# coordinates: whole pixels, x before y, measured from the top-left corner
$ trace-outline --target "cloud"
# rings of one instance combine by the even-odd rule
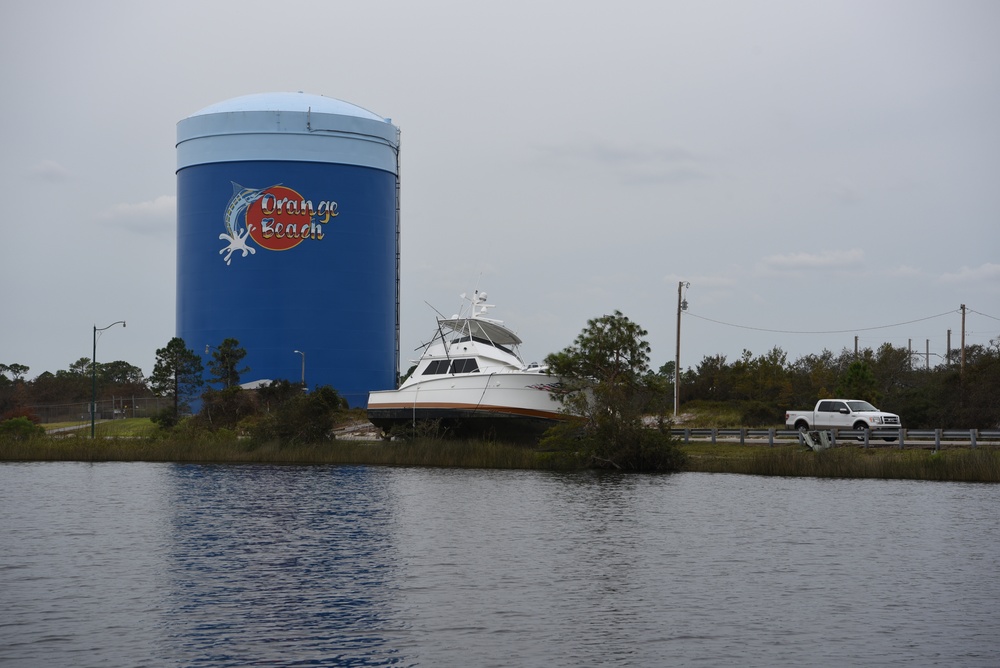
[[[587,144],[542,147],[538,150],[547,157],[567,166],[586,166],[610,170],[617,175],[620,183],[628,185],[675,183],[709,179],[707,172],[700,167],[698,158],[688,150],[674,146],[627,146],[615,145],[604,142],[594,142]]]
[[[174,232],[173,224],[176,208],[176,196],[170,195],[162,195],[152,200],[135,203],[119,203],[101,213],[99,217],[110,222],[113,226],[126,231],[146,235],[163,235]]]
[[[102,217],[108,219],[124,219],[128,220],[140,218],[145,219],[170,217],[176,212],[176,196],[170,195],[162,195],[152,200],[136,203],[119,203],[104,212]]]
[[[762,259],[760,266],[766,270],[778,272],[811,269],[841,269],[860,265],[864,259],[864,252],[861,248],[842,251],[823,251],[819,253],[794,253],[768,256]]]
[[[886,276],[901,278],[913,278],[921,276],[923,273],[920,269],[907,265],[899,265],[884,272]]]
[[[62,165],[52,160],[44,160],[29,168],[28,174],[31,178],[44,181],[59,182],[69,180],[71,176],[70,171]]]
[[[964,266],[956,272],[942,274],[941,281],[948,283],[977,283],[981,282],[988,283],[992,282],[1000,284],[1000,264],[990,263],[984,263],[978,267],[970,268]]]
[[[831,186],[831,195],[833,200],[838,203],[848,205],[854,205],[862,202],[864,198],[860,190],[854,184],[843,181]]]

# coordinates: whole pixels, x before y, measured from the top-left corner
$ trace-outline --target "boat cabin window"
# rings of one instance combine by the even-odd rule
[[[469,373],[479,371],[478,362],[472,358],[463,358],[450,361],[450,373]],[[444,374],[449,372],[449,359],[433,360],[427,367],[422,375],[427,375]]]
[[[476,359],[469,358],[467,359],[457,359],[453,361],[451,368],[451,373],[469,373],[478,371],[479,369]]]
[[[442,374],[447,372],[449,360],[435,360],[431,362],[425,370],[422,375]]]

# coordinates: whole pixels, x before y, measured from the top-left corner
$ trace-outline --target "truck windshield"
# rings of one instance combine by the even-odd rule
[[[873,406],[869,403],[865,401],[847,401],[848,404],[852,412],[861,412],[870,411],[874,412],[879,410]]]

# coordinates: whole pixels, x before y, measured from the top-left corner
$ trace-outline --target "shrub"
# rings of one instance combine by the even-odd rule
[[[151,422],[164,429],[170,429],[178,425],[179,419],[173,407],[168,407],[156,413],[150,417]]]
[[[346,401],[330,386],[322,386],[307,395],[296,389],[293,393],[276,392],[275,401],[270,407],[269,412],[241,422],[241,427],[245,427],[248,434],[254,441],[267,441],[276,440],[284,444],[297,444],[316,443],[331,440],[331,433],[340,415],[347,407]]]
[[[0,438],[21,441],[44,437],[46,430],[42,427],[33,423],[28,417],[21,416],[5,420],[0,423]]]
[[[0,417],[0,421],[10,420],[16,418],[25,418],[37,425],[41,423],[41,419],[31,410],[25,407],[17,407],[3,413]]]

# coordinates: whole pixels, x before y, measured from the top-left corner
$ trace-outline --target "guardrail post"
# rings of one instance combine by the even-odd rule
[[[904,449],[905,441],[905,429],[901,428],[898,430],[899,436],[899,449]]]
[[[773,447],[774,445],[775,433],[775,429],[773,428],[769,428],[768,431],[768,435],[769,447]]]
[[[717,441],[717,428],[712,428],[711,431],[711,442],[714,446],[715,445]]]
[[[977,444],[977,429],[971,429],[970,434],[971,448],[976,450]]]
[[[862,429],[863,435],[863,448],[870,448],[870,429]]]
[[[689,444],[690,442],[690,428],[684,428],[683,433],[684,431],[684,440],[685,444]]]
[[[939,428],[935,430],[935,442],[934,453],[939,452],[941,443],[942,430]]]
[[[740,445],[745,445],[745,441],[746,429],[742,427],[740,429]]]

